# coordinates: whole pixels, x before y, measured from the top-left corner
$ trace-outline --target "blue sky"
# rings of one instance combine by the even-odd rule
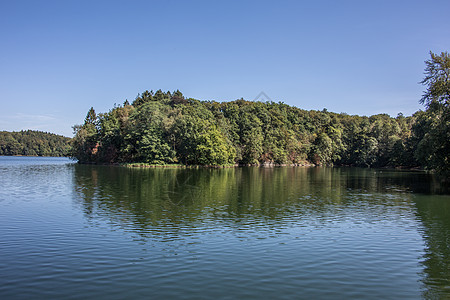
[[[89,108],[93,106],[97,112],[105,112],[126,99],[133,101],[137,94],[147,89],[180,90],[185,96],[203,100],[229,101],[241,98],[252,100],[263,92],[274,101],[280,101],[301,108],[365,115],[385,113],[395,116],[400,112],[407,116],[423,108],[418,102],[424,89],[419,83],[423,77],[424,61],[429,58],[429,50],[438,53],[450,50],[450,0],[408,1],[244,1],[20,1],[0,0],[0,130],[14,131],[32,129],[72,136],[71,126],[82,123]]]

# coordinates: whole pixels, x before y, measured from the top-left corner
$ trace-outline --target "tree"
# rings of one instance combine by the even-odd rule
[[[236,155],[235,150],[231,143],[216,125],[211,112],[207,111],[205,107],[199,103],[184,107],[183,116],[176,119],[173,130],[176,140],[176,148],[181,162],[188,164],[211,165],[224,165],[233,163]]]
[[[18,155],[41,156],[67,156],[70,145],[70,138],[58,135],[40,131],[26,130],[27,131],[13,132],[0,131],[0,155]]]
[[[164,127],[164,120],[169,114],[167,110],[169,107],[155,101],[151,101],[141,105],[139,110],[134,111],[131,115],[129,125],[127,129],[128,133],[126,134],[125,139],[128,144],[127,154],[135,161],[156,164],[172,163],[175,157],[175,153],[168,143],[167,134]]]
[[[450,104],[450,56],[448,52],[443,52],[439,55],[430,52],[431,59],[424,62],[426,63],[425,73],[425,77],[420,83],[428,87],[424,93],[420,101],[420,103],[425,105],[428,109],[433,108],[434,104],[439,104],[444,107],[448,108]]]
[[[98,138],[97,125],[98,121],[97,116],[92,106],[86,116],[85,121],[83,125],[77,125],[73,126],[75,136],[72,140],[72,146],[70,155],[75,158],[76,158],[81,162],[87,162],[91,163],[97,161],[98,142]]]
[[[97,116],[95,111],[93,107],[91,107],[86,116],[85,120],[85,124],[91,124],[95,126],[97,122]]]
[[[311,159],[315,164],[320,165],[324,164],[322,165],[332,164],[332,159],[333,151],[332,146],[333,142],[329,136],[325,133],[320,133],[316,139],[315,139],[313,148],[311,149],[311,153],[310,155]]]
[[[450,176],[450,56],[447,52],[443,52],[439,55],[430,52],[431,59],[426,61],[425,76],[421,83],[427,87],[420,102],[427,107],[426,115],[422,117],[422,126],[416,126],[424,133],[419,142],[415,155],[417,159],[423,163],[426,168],[432,169],[445,176]]]
[[[72,155],[81,162],[92,163],[145,162],[153,164],[164,164],[179,163],[204,165],[286,163],[302,163],[308,159],[314,163],[326,165],[352,165],[377,167],[392,166],[412,167],[420,165],[437,170],[446,164],[441,162],[448,158],[449,146],[444,142],[448,140],[448,92],[440,97],[432,85],[447,86],[447,71],[438,71],[441,65],[429,63],[426,70],[442,79],[436,80],[429,74],[424,81],[432,91],[424,99],[431,103],[428,110],[406,118],[402,116],[395,118],[382,114],[369,117],[352,116],[325,111],[307,111],[281,103],[269,102],[253,102],[242,99],[230,102],[201,101],[190,98],[186,99],[181,92],[145,91],[136,98],[132,105],[126,102],[106,113],[96,114],[92,107],[89,111],[83,125],[74,126],[76,134],[72,142]],[[26,148],[16,149],[27,154],[47,153],[52,146],[24,141]],[[8,153],[9,149],[0,139],[0,148]],[[439,63],[444,61],[438,56],[433,56]]]

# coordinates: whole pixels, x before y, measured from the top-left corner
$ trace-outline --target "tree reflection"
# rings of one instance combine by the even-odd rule
[[[448,297],[450,293],[450,198],[443,196],[421,196],[415,201],[417,209],[417,214],[423,225],[423,235],[426,245],[424,261],[423,261],[425,276],[424,284],[428,287],[424,295],[426,299],[443,299]]]
[[[413,173],[392,172],[366,169],[344,168],[248,168],[224,169],[149,169],[77,165],[75,169],[75,189],[80,197],[83,210],[87,218],[111,218],[126,226],[131,226],[144,232],[159,227],[165,226],[179,228],[212,221],[226,223],[221,225],[239,226],[239,222],[257,222],[286,223],[290,219],[285,217],[295,214],[296,218],[306,213],[310,215],[327,215],[336,209],[336,205],[344,207],[369,207],[381,209],[394,205],[398,207],[406,197],[394,197],[400,193],[409,193],[418,186],[416,181],[424,182],[423,178]],[[387,193],[394,196],[389,198],[379,196]],[[366,205],[383,202],[383,206]]]
[[[77,200],[87,219],[94,224],[104,222],[138,234],[142,239],[163,242],[188,239],[193,236],[202,236],[210,230],[233,234],[237,237],[262,238],[274,236],[286,227],[330,226],[330,220],[342,220],[357,214],[358,221],[374,222],[387,219],[394,220],[404,216],[411,218],[416,211],[419,220],[423,223],[423,235],[427,246],[424,266],[426,291],[425,298],[438,298],[449,293],[450,263],[449,239],[450,235],[450,202],[446,196],[435,196],[431,194],[445,190],[433,181],[433,177],[426,173],[350,168],[259,168],[213,169],[154,169],[75,165],[74,187],[78,196]]]

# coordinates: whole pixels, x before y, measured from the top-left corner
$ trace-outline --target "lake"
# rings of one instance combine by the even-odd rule
[[[432,175],[421,172],[350,168],[258,168],[254,167],[219,169],[149,169],[79,165],[66,158],[0,157],[0,299],[244,299],[450,299],[450,198],[448,187],[440,185]]]

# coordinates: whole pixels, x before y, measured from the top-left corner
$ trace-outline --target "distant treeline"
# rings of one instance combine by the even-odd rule
[[[123,105],[116,106],[107,113],[96,114],[92,107],[89,111],[83,125],[74,126],[76,134],[73,140],[72,155],[82,163],[107,163],[140,162],[152,164],[223,165],[234,164],[252,165],[261,164],[292,164],[345,165],[371,167],[418,167],[445,172],[449,170],[450,130],[448,92],[450,88],[449,79],[444,79],[444,91],[447,83],[447,94],[440,98],[433,94],[425,94],[422,101],[428,109],[407,117],[400,114],[394,118],[384,114],[368,117],[334,113],[325,111],[307,111],[281,103],[269,102],[250,102],[242,99],[230,102],[201,101],[190,98],[186,99],[181,92],[145,91],[130,104],[127,100]],[[447,52],[439,56],[433,55],[427,66],[439,66],[438,57],[450,61]],[[433,82],[439,81],[426,77],[423,82],[431,92]]]
[[[13,155],[36,156],[54,156],[59,157],[68,155],[70,147],[70,138],[46,132],[29,130],[25,131],[15,132],[0,131],[0,155]]]

